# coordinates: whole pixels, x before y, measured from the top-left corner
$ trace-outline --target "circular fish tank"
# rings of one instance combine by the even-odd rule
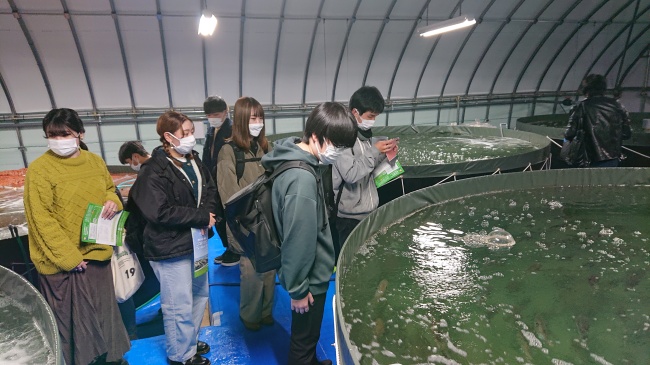
[[[556,114],[552,115],[543,115],[518,118],[516,124],[516,129],[522,131],[534,133],[551,138],[557,143],[561,145],[564,138],[564,133],[569,120],[569,114]],[[623,146],[646,156],[650,156],[650,128],[646,128],[650,119],[650,113],[630,113],[632,135],[630,139],[623,141]],[[643,156],[631,151],[623,149],[623,154],[627,157],[622,161],[621,166],[626,167],[650,167],[650,158]],[[551,147],[551,152],[553,157],[559,157],[561,148],[554,144]],[[567,167],[559,158],[553,158],[553,166],[562,168]]]
[[[647,274],[650,268],[649,222],[650,218],[650,169],[638,168],[551,170],[478,177],[422,189],[385,204],[360,223],[345,243],[337,266],[335,318],[339,364],[650,364],[650,281]]]
[[[0,364],[13,364],[18,365],[25,364],[60,365],[64,364],[60,344],[59,334],[54,316],[48,304],[35,287],[30,284],[26,279],[14,272],[0,266],[0,329]]]
[[[374,137],[383,136],[390,138],[399,138],[399,148],[397,159],[403,167],[404,173],[398,178],[379,188],[380,203],[382,204],[410,192],[442,182],[495,173],[540,169],[546,166],[550,152],[550,142],[543,136],[537,134],[513,130],[484,127],[442,126],[423,126],[419,125],[414,128],[407,126],[383,127],[374,127],[372,131]],[[272,141],[298,134],[290,133],[269,136]]]

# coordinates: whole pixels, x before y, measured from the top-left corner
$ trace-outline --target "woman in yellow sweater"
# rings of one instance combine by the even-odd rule
[[[65,360],[68,365],[84,365],[92,363],[111,364],[128,364],[122,357],[130,348],[129,339],[121,319],[115,298],[110,260],[113,248],[107,245],[85,243],[80,241],[83,216],[89,203],[104,205],[103,218],[110,219],[123,207],[115,192],[115,186],[104,162],[99,156],[79,148],[85,131],[82,121],[73,109],[52,109],[43,120],[43,130],[48,141],[49,150],[30,164],[25,180],[24,201],[29,233],[30,256],[39,274],[40,290],[55,314]]]

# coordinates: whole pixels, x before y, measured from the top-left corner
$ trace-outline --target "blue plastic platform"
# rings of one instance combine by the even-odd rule
[[[217,235],[209,241],[209,272],[210,294],[209,306],[212,317],[212,326],[202,328],[199,335],[200,340],[207,342],[211,347],[211,352],[205,355],[214,364],[254,364],[283,365],[287,364],[291,322],[290,299],[287,292],[276,282],[276,293],[273,313],[276,323],[272,326],[263,326],[261,330],[254,332],[245,329],[239,318],[239,266],[225,267],[214,264],[214,258],[222,253],[224,249]],[[125,357],[132,365],[139,364],[162,365],[167,364],[165,349],[165,336],[158,336],[144,339],[132,341],[132,347]],[[336,364],[334,342],[334,326],[332,308],[332,298],[335,288],[333,275],[328,292],[317,355],[319,359],[330,359]],[[157,312],[156,301],[152,301],[147,310],[137,310],[138,323],[151,316],[153,309]]]

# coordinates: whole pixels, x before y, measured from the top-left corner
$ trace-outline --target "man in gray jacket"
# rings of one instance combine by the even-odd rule
[[[275,224],[282,243],[281,252],[282,265],[278,272],[280,283],[290,294],[292,315],[290,346],[288,365],[332,365],[330,360],[317,361],[316,348],[319,339],[327,292],[334,265],[334,248],[328,222],[325,198],[321,178],[315,179],[311,172],[298,168],[292,168],[277,176],[272,187],[272,201]],[[313,168],[317,176],[322,176],[328,165],[336,161],[342,148],[349,148],[354,144],[356,131],[353,118],[342,104],[327,102],[316,107],[307,119],[302,139],[294,137],[283,139],[276,142],[273,149],[260,160],[265,169],[272,171],[286,161],[302,161]]]
[[[367,215],[378,207],[379,203],[377,188],[374,182],[373,171],[386,157],[386,152],[396,147],[396,140],[382,140],[376,141],[372,139],[372,127],[378,115],[384,111],[384,100],[382,95],[376,87],[364,86],[354,92],[349,103],[349,107],[357,123],[357,137],[354,146],[343,151],[339,159],[333,164],[332,179],[335,199],[338,203],[338,213],[336,219],[336,226],[338,233],[338,245],[335,245],[335,252],[337,259],[341,247],[351,232]]]

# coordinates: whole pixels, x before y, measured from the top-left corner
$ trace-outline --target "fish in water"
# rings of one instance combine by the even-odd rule
[[[549,340],[546,327],[546,322],[541,315],[539,315],[539,314],[535,316],[534,322],[535,332],[538,337],[542,340],[547,341],[548,345],[552,345],[552,344]]]
[[[582,315],[579,315],[575,317],[575,323],[578,331],[582,339],[586,339],[588,335],[588,333],[590,326],[590,321],[586,316]]]
[[[591,287],[595,289],[598,289],[598,282],[600,278],[599,276],[594,275],[590,275],[588,279],[588,282]]]
[[[543,265],[539,262],[535,262],[529,266],[528,271],[531,272],[536,272],[540,270],[542,266]]]
[[[382,319],[381,318],[377,318],[374,322],[374,334],[376,338],[382,337],[385,331],[385,325]]]
[[[380,300],[383,296],[384,297],[388,284],[388,280],[386,279],[384,279],[380,281],[380,282],[375,293],[374,299],[376,300]]]
[[[625,279],[626,288],[630,288],[630,289],[635,287],[640,283],[643,276],[644,275],[638,272],[632,272],[627,275]]]

